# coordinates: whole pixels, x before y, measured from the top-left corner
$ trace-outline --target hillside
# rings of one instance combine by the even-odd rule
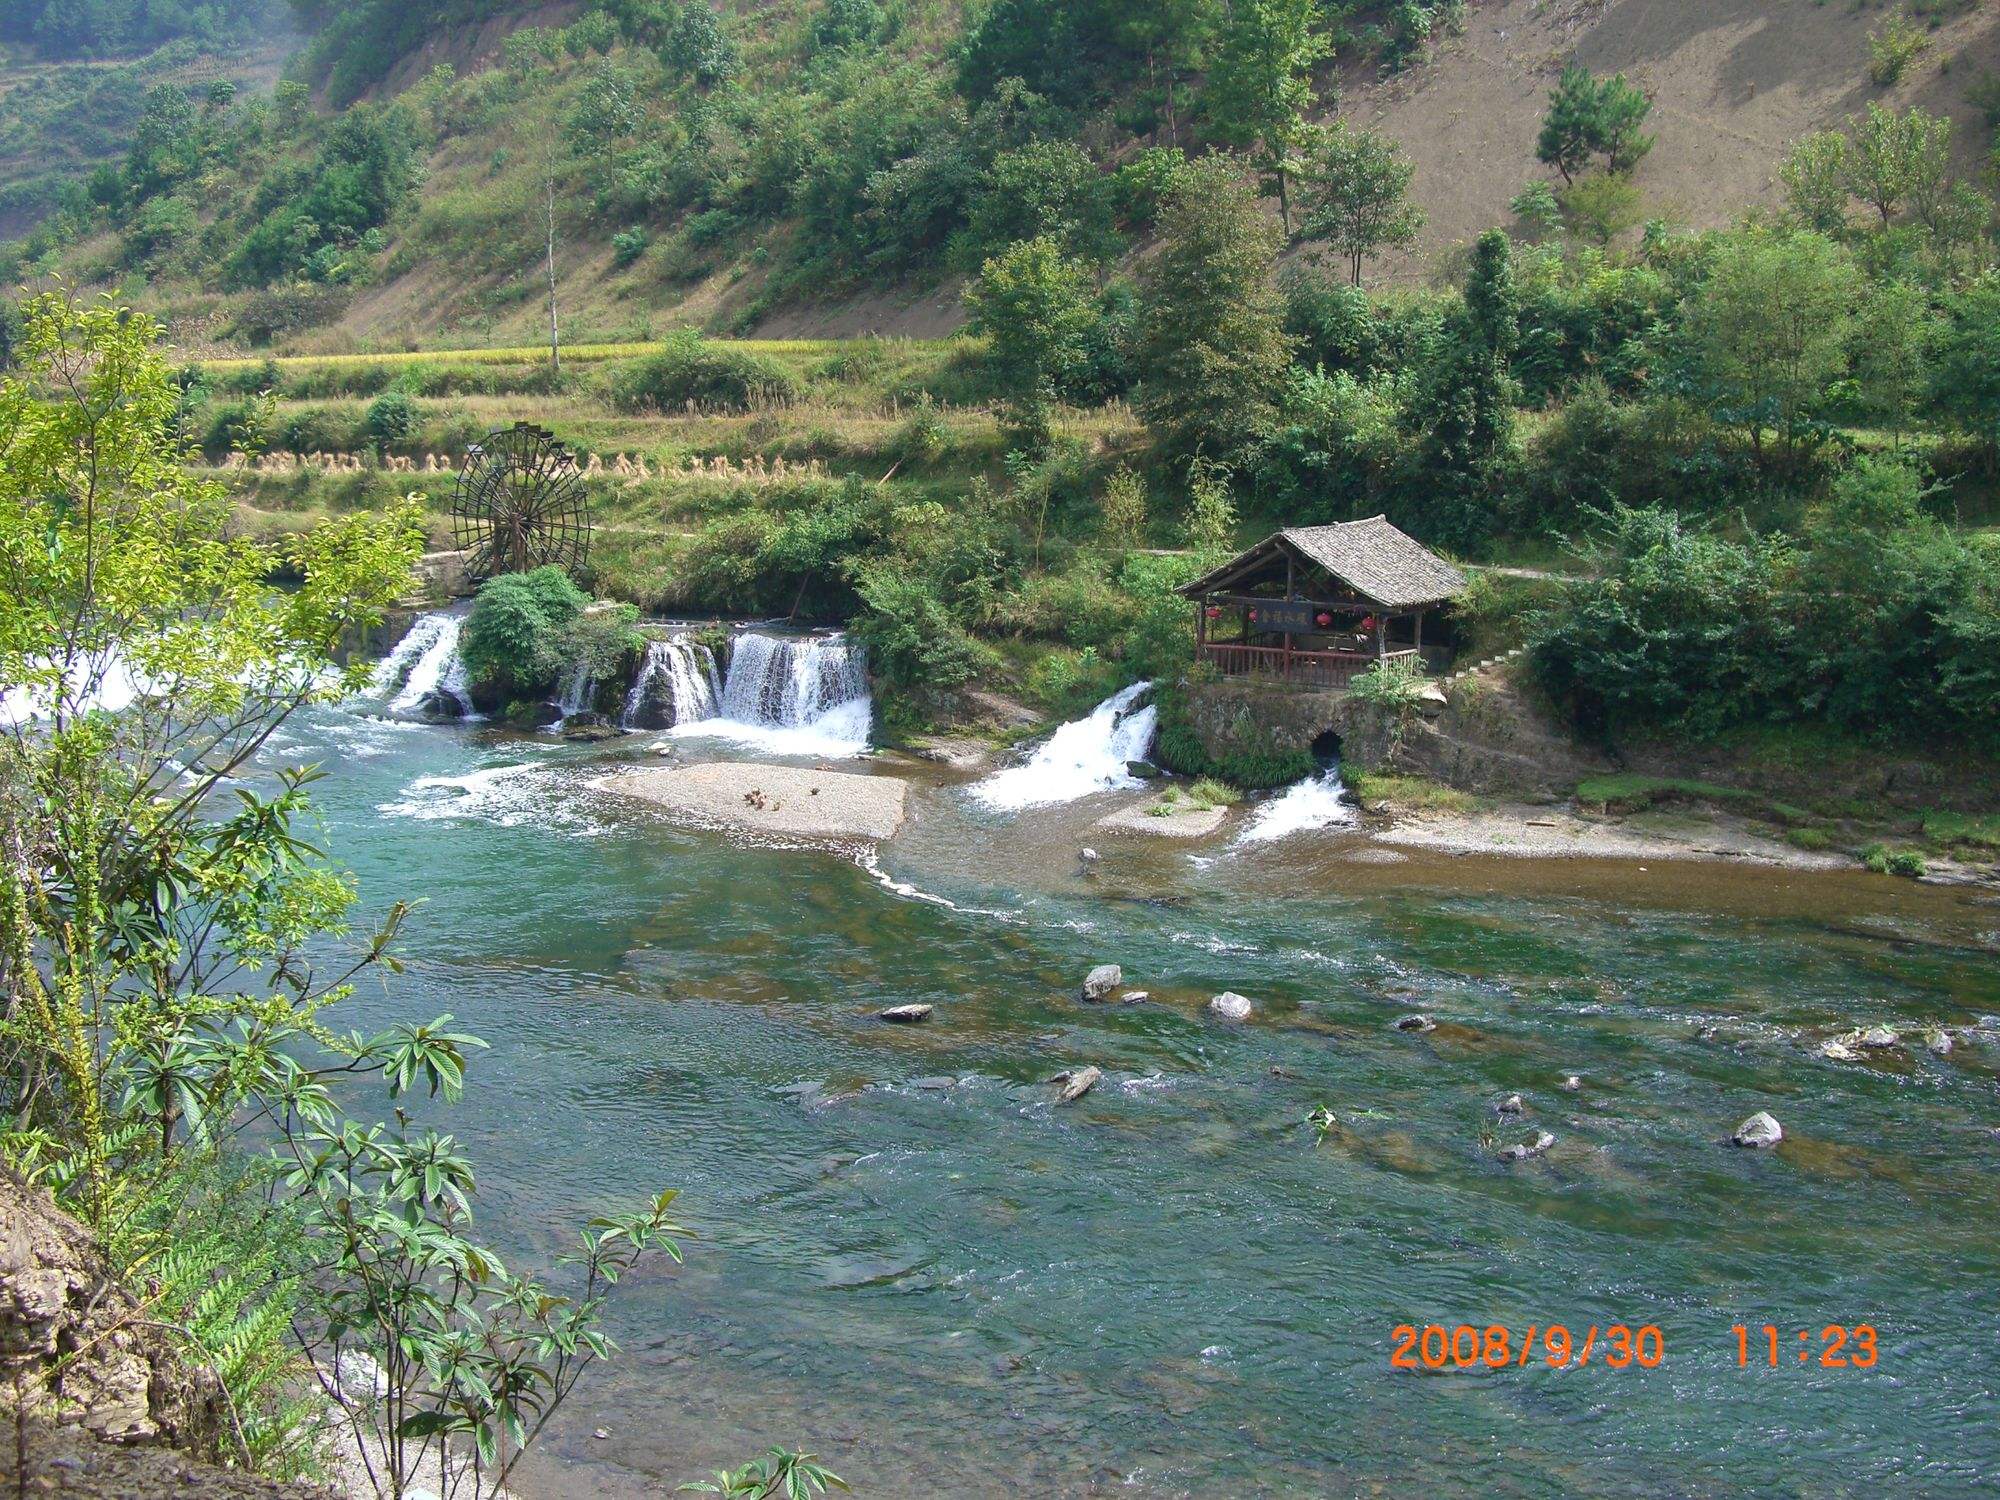
[[[1150,153],[1231,143],[1232,105],[1215,84],[1216,36],[1174,40],[1120,22],[1093,43],[1086,12],[1063,62],[950,6],[732,4],[699,25],[680,6],[432,0],[428,5],[350,7],[289,65],[313,86],[313,115],[260,103],[285,42],[192,61],[185,40],[145,61],[17,62],[0,72],[3,97],[61,102],[11,114],[0,152],[0,229],[52,213],[17,256],[20,271],[123,286],[166,316],[177,338],[198,351],[268,346],[300,351],[524,342],[542,334],[541,275],[552,176],[558,277],[565,330],[575,339],[642,339],[680,324],[759,336],[942,335],[963,323],[963,276],[1015,229],[984,197],[1023,188],[989,181],[996,157],[1038,139],[1077,143],[1035,169],[1045,195],[1076,191],[1063,174],[1108,174],[1109,239],[1092,253],[1129,264],[1147,245]],[[1510,221],[1509,201],[1532,179],[1559,180],[1534,158],[1539,119],[1564,61],[1628,76],[1652,98],[1654,148],[1631,177],[1638,198],[1621,216],[1712,228],[1777,201],[1776,166],[1789,142],[1878,103],[1952,118],[1959,170],[1973,174],[1987,146],[1978,85],[2000,65],[2000,11],[1943,0],[1923,4],[1922,48],[1891,87],[1868,81],[1869,39],[1892,9],[1772,0],[1689,6],[1638,0],[1500,0],[1479,5],[1325,6],[1319,18],[1334,55],[1312,63],[1307,119],[1346,118],[1399,142],[1416,170],[1409,193],[1427,220],[1415,245],[1372,260],[1371,281],[1423,283],[1484,227]],[[306,175],[325,169],[331,130],[348,118],[393,121],[395,173],[342,228],[309,208],[318,236],[287,270],[282,253],[248,269],[229,254]],[[241,80],[243,102],[210,122],[198,163],[143,205],[106,206],[107,186],[55,191],[139,138],[142,87],[203,81],[204,74]],[[79,80],[85,69],[123,78],[115,98]],[[1041,23],[1034,0],[1018,0],[1022,31]],[[1011,96],[1001,75],[1024,76],[1033,99]]]

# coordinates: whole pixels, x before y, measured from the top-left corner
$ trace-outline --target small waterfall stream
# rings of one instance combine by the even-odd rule
[[[1235,841],[1242,845],[1276,841],[1298,833],[1356,823],[1358,814],[1349,798],[1337,763],[1296,783],[1258,804]]]
[[[771,753],[847,757],[866,750],[872,728],[872,705],[862,648],[837,635],[821,637],[776,636],[752,631],[736,637],[725,676],[708,717],[676,721],[672,734],[720,738]]]
[[[411,714],[422,709],[427,698],[434,697],[456,704],[458,716],[470,716],[472,707],[466,688],[465,668],[457,652],[462,615],[444,610],[420,615],[386,658],[375,669],[368,693],[377,698],[389,695],[385,710],[393,714]]]
[[[628,692],[619,723],[626,729],[660,729],[715,718],[722,693],[714,656],[708,647],[683,635],[649,642],[645,657]]]
[[[1069,802],[1106,790],[1135,788],[1141,784],[1127,769],[1128,762],[1148,757],[1157,727],[1157,711],[1151,703],[1140,704],[1153,687],[1150,681],[1140,681],[1106,698],[1085,718],[1065,723],[1022,765],[1003,770],[973,785],[971,797],[988,808],[1005,811]]]

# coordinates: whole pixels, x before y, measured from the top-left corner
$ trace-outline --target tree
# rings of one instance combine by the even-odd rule
[[[1812,131],[1793,144],[1779,170],[1789,210],[1803,228],[1836,238],[1848,230],[1848,208],[1851,195],[1851,168],[1848,136],[1837,130]]]
[[[1173,451],[1186,455],[1205,450],[1223,460],[1253,440],[1269,421],[1290,358],[1292,342],[1283,329],[1281,303],[1270,281],[1271,262],[1281,241],[1278,230],[1233,176],[1227,158],[1210,158],[1191,166],[1160,216],[1161,247],[1142,270],[1140,323],[1134,361],[1141,382],[1137,402],[1141,415]]]
[[[353,690],[365,668],[335,669],[334,648],[408,587],[424,529],[414,506],[347,516],[275,547],[234,536],[232,499],[221,483],[191,467],[181,434],[179,388],[149,319],[57,292],[29,299],[20,373],[0,383],[0,660],[0,994],[0,1162],[52,1190],[99,1235],[116,1275],[153,1274],[187,1244],[241,1248],[196,1309],[227,1301],[243,1318],[201,1317],[220,1343],[189,1352],[222,1368],[242,1430],[295,1447],[304,1434],[288,1394],[357,1350],[380,1362],[388,1393],[370,1406],[342,1405],[365,1452],[389,1455],[388,1489],[402,1495],[423,1463],[470,1469],[480,1491],[503,1478],[588,1366],[610,1351],[598,1320],[607,1286],[654,1248],[672,1251],[667,1193],[637,1212],[600,1217],[582,1234],[573,1296],[511,1274],[468,1237],[472,1174],[448,1137],[409,1121],[362,1126],[333,1101],[336,1080],[377,1075],[399,1101],[416,1088],[455,1102],[477,1040],[452,1030],[449,1018],[340,1037],[322,1019],[364,972],[395,965],[389,947],[407,907],[394,906],[374,936],[345,942],[354,886],[301,837],[312,770],[282,770],[269,795],[247,768],[299,706]],[[246,1376],[245,1348],[274,1378]],[[298,586],[278,591],[267,580],[282,567]],[[283,1326],[301,1343],[296,1355],[273,1336]],[[222,1199],[187,1188],[215,1180]]]
[[[1296,166],[1295,153],[1308,134],[1304,117],[1314,102],[1311,68],[1332,54],[1332,43],[1315,27],[1321,10],[1317,0],[1236,0],[1223,27],[1220,46],[1210,68],[1203,99],[1204,110],[1217,136],[1232,145],[1251,147],[1253,166],[1275,184],[1284,232],[1290,234],[1289,180]]]
[[[1065,255],[1061,245],[1053,236],[1043,235],[1016,244],[987,261],[965,297],[974,330],[989,336],[990,366],[1007,402],[1009,425],[1029,443],[1037,446],[1047,440],[1049,408],[1086,357],[1086,342],[1095,319],[1092,276],[1086,264]]]
[[[1832,385],[1847,372],[1847,354],[1861,280],[1848,253],[1833,241],[1810,233],[1783,235],[1750,232],[1727,239],[1718,252],[1708,280],[1688,315],[1694,377],[1719,419],[1746,428],[1759,464],[1766,462],[1765,431],[1777,430],[1787,468],[1811,445],[1833,394]]]
[[[1556,167],[1566,182],[1573,181],[1576,173],[1586,164],[1596,148],[1595,121],[1597,90],[1592,75],[1581,65],[1572,63],[1564,68],[1551,95],[1538,140],[1537,153],[1539,160]]]
[[[1426,220],[1423,211],[1405,200],[1414,169],[1394,143],[1372,131],[1353,129],[1340,120],[1318,140],[1303,173],[1308,189],[1303,231],[1308,238],[1325,238],[1330,249],[1348,260],[1352,285],[1360,286],[1363,258],[1385,248],[1412,244]]]
[[[1932,398],[1937,407],[1964,432],[1975,435],[1987,445],[1989,466],[2000,453],[2000,272],[1989,271],[1947,302],[1945,325],[1938,340],[1933,368]]]
[[[1920,182],[1942,178],[1948,169],[1951,122],[1914,108],[1901,115],[1871,102],[1863,119],[1852,128],[1851,148],[1847,154],[1849,191],[1876,210],[1881,227],[1887,228]]]
[[[1621,74],[1598,82],[1586,68],[1574,63],[1565,67],[1551,96],[1537,144],[1538,159],[1556,167],[1569,183],[1594,154],[1604,154],[1608,171],[1629,173],[1650,150],[1654,139],[1641,131],[1652,106],[1650,100]]]

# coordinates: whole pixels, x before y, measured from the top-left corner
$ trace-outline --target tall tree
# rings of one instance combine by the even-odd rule
[[[1048,412],[1067,380],[1085,360],[1085,344],[1094,321],[1094,279],[1089,266],[1066,255],[1059,239],[1043,235],[1017,243],[986,262],[965,297],[974,330],[988,335],[991,366],[1007,401],[1009,424],[1025,442],[1039,444],[1048,438]]]
[[[1161,247],[1141,272],[1142,307],[1134,362],[1141,381],[1136,403],[1143,417],[1170,448],[1185,455],[1201,451],[1224,461],[1239,452],[1268,426],[1291,354],[1292,340],[1283,330],[1281,302],[1271,283],[1271,263],[1282,241],[1278,230],[1234,176],[1228,158],[1211,157],[1190,167],[1160,215]]]
[[[1393,142],[1372,131],[1354,129],[1340,120],[1316,143],[1302,174],[1307,190],[1303,231],[1308,238],[1324,238],[1333,252],[1348,260],[1352,285],[1360,286],[1363,259],[1385,248],[1412,243],[1426,221],[1423,211],[1405,199],[1415,169]]]
[[[1317,0],[1236,0],[1222,30],[1221,43],[1210,69],[1202,103],[1217,136],[1232,145],[1250,147],[1254,166],[1274,184],[1285,234],[1290,234],[1289,180],[1296,166],[1295,155],[1307,132],[1305,116],[1315,100],[1311,68],[1332,54],[1332,43],[1316,26],[1321,8]]]
[[[1846,249],[1815,234],[1776,235],[1748,233],[1729,238],[1720,248],[1708,280],[1688,319],[1694,374],[1719,418],[1745,429],[1760,465],[1767,460],[1766,433],[1775,429],[1786,470],[1814,443],[1835,382],[1846,373],[1849,345],[1861,279]]]

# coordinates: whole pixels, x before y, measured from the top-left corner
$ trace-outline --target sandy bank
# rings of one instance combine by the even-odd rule
[[[907,784],[903,779],[746,762],[710,762],[695,765],[631,770],[607,778],[606,788],[695,819],[777,835],[808,838],[884,840],[893,837],[904,820]]]
[[[1095,827],[1108,832],[1170,838],[1199,838],[1215,832],[1228,817],[1229,809],[1225,806],[1198,808],[1185,802],[1166,803],[1156,798],[1122,808],[1096,821]],[[1155,808],[1167,808],[1166,813],[1156,813]]]
[[[1462,813],[1389,809],[1393,822],[1373,832],[1376,843],[1456,854],[1482,854],[1540,858],[1726,860],[1806,870],[1852,870],[1855,861],[1839,855],[1806,851],[1772,839],[1729,818],[1709,818],[1610,822],[1547,807],[1501,805]]]

